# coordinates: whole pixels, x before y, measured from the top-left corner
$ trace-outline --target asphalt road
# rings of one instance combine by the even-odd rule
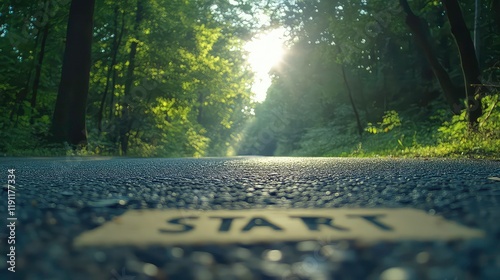
[[[182,159],[86,158],[63,158],[0,158],[2,185],[0,205],[0,216],[4,225],[0,235],[0,279],[283,279],[388,279],[393,280],[416,279],[500,279],[500,180],[500,161],[430,159],[271,158],[261,157]],[[177,209],[180,213],[194,208],[209,213],[213,210],[265,209],[343,209],[404,208],[419,209],[432,216],[438,216],[466,227],[483,231],[484,238],[449,240],[389,240],[369,243],[355,237],[338,240],[275,241],[262,243],[151,245],[140,247],[134,245],[75,247],[74,241],[80,234],[96,229],[134,209]],[[252,220],[244,227],[250,229],[263,222]],[[8,194],[8,174],[16,191]],[[10,242],[15,239],[14,262]],[[9,198],[16,203],[8,209]],[[408,226],[419,221],[407,220]],[[120,231],[110,234],[120,236]]]

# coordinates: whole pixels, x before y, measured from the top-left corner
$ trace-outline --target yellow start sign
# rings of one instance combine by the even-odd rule
[[[438,216],[430,215],[423,211],[411,209],[335,209],[265,209],[204,211],[188,210],[132,210],[93,230],[83,233],[75,239],[75,247],[93,246],[134,245],[138,246],[159,245],[194,244],[260,243],[265,242],[313,240],[332,240],[351,239],[371,241],[384,240],[441,240],[479,238],[483,236],[483,231],[466,227]]]

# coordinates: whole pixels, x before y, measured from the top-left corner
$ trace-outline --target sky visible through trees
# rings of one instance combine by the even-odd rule
[[[254,79],[252,87],[252,91],[255,95],[253,100],[262,103],[265,99],[267,91],[272,82],[269,73],[271,69],[280,63],[286,51],[284,44],[285,39],[285,31],[282,27],[271,31],[259,34],[249,42],[245,44],[245,50],[249,51],[248,60],[252,69],[255,73]]]
[[[80,0],[57,0],[27,1],[8,1],[0,6],[0,59],[3,66],[0,75],[0,152],[6,155],[113,155],[181,157],[244,155],[369,156],[381,155],[498,157],[500,145],[499,81],[500,71],[500,0],[442,1],[404,0],[390,2],[379,0],[258,1],[244,0],[156,0],[96,1],[94,7],[82,8],[87,2]],[[78,36],[82,31],[71,27],[90,27],[88,36]]]

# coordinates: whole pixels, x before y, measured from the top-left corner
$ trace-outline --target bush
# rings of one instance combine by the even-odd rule
[[[370,133],[375,134],[384,132],[388,132],[392,130],[396,127],[401,126],[401,120],[398,113],[396,111],[392,110],[391,111],[387,111],[383,117],[381,122],[377,122],[378,126],[374,126],[372,123],[368,123],[368,127],[364,130]]]
[[[476,130],[469,129],[465,110],[459,115],[453,116],[451,120],[446,122],[439,128],[440,138],[440,142],[435,152],[439,156],[453,156],[484,157],[498,157],[500,153],[500,113],[499,98],[500,94],[497,94],[487,96],[482,99],[483,111],[483,115],[478,119],[479,124]]]

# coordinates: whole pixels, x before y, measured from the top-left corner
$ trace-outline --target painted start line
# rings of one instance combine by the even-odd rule
[[[404,208],[378,209],[356,209],[352,208],[342,209],[335,208],[331,209],[264,209],[203,211],[191,210],[131,210],[95,229],[83,233],[74,240],[74,247],[132,245],[139,246],[189,244],[218,244],[241,243],[248,244],[269,242],[315,240],[362,240],[367,241],[416,240],[420,241],[466,239],[483,237],[484,233],[480,230],[469,228],[438,216],[428,214],[424,211]]]

